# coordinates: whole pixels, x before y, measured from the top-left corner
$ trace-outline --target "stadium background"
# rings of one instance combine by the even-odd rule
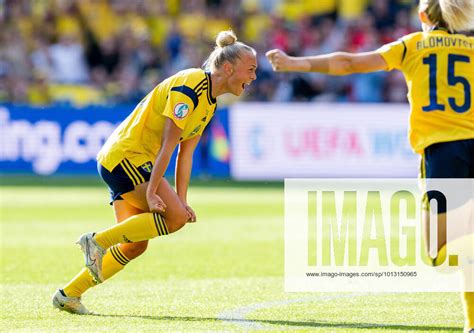
[[[62,0],[5,0],[1,3],[0,56],[0,124],[1,128],[0,165],[3,173],[42,174],[95,174],[95,153],[114,127],[132,110],[135,104],[161,80],[184,68],[201,66],[213,47],[217,32],[232,28],[240,39],[257,49],[259,66],[256,80],[240,99],[228,95],[218,100],[219,111],[207,131],[197,152],[193,175],[207,179],[213,177],[260,180],[280,180],[287,176],[321,176],[328,177],[363,176],[416,177],[417,159],[410,151],[406,138],[406,85],[400,72],[383,72],[345,77],[333,77],[316,74],[274,74],[264,56],[266,50],[279,47],[291,55],[309,55],[342,50],[357,52],[371,50],[419,28],[414,1],[364,0],[241,1],[197,0],[188,1]],[[290,125],[283,129],[279,126],[283,121]],[[245,104],[255,102],[266,104]]]

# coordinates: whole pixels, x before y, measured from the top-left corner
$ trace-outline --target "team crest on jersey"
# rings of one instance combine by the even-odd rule
[[[178,119],[182,119],[186,117],[186,116],[189,112],[189,106],[185,103],[179,103],[175,105],[174,110],[174,117]]]
[[[152,169],[152,164],[151,162],[147,162],[145,163],[140,166],[145,172],[150,173],[151,173]]]

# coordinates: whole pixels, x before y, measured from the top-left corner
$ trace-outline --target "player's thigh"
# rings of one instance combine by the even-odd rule
[[[447,242],[447,224],[446,213],[437,214],[430,216],[429,210],[423,210],[422,213],[423,225],[425,248],[426,253],[430,253],[430,239],[435,236],[437,246],[435,248],[437,253]],[[436,218],[436,222],[431,220]]]
[[[145,211],[131,204],[125,200],[115,200],[113,203],[113,207],[115,218],[117,223],[121,223],[122,222],[128,218],[134,215],[140,214],[145,212]]]
[[[166,205],[166,211],[160,214],[164,217],[170,232],[176,231],[184,225],[188,219],[188,215],[184,205],[179,198],[177,194],[166,179],[162,178],[157,190],[157,193]],[[145,211],[149,211],[148,204],[146,198],[146,193],[148,185],[148,181],[136,186],[133,191],[123,194],[122,197],[130,204],[137,208]]]
[[[146,198],[146,190],[148,186],[148,182],[145,182],[136,186],[135,186],[133,190],[126,193],[123,193],[121,196],[127,203],[135,208],[144,212],[149,212],[149,209],[148,204]]]

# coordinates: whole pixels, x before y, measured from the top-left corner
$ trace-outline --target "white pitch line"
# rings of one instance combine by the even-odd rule
[[[250,330],[273,330],[276,328],[271,323],[263,324],[246,318],[247,315],[257,310],[292,304],[297,303],[301,303],[313,301],[328,301],[336,299],[348,298],[371,295],[375,295],[372,293],[364,293],[348,294],[340,295],[312,297],[297,299],[271,301],[253,304],[248,306],[225,311],[221,312],[217,317],[219,319],[226,322],[233,323],[239,326],[243,329]],[[353,328],[372,328],[376,327],[385,328],[393,326],[397,328],[398,324],[354,324]],[[343,328],[347,326],[332,325],[331,328]],[[416,326],[415,322],[408,324],[411,325]],[[294,329],[301,329],[300,325]],[[392,294],[390,293],[377,293],[380,294]],[[291,325],[286,325],[288,330]]]
[[[269,326],[246,318],[246,316],[253,312],[261,309],[265,309],[297,303],[301,303],[313,301],[328,301],[336,299],[348,298],[356,296],[360,296],[363,294],[343,294],[345,295],[324,296],[285,300],[262,302],[243,307],[221,312],[217,317],[217,318],[226,322],[233,323],[244,329],[262,330],[275,329]]]

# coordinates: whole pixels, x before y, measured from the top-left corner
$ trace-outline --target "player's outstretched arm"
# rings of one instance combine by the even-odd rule
[[[332,75],[346,75],[356,73],[364,73],[385,70],[388,66],[382,56],[377,51],[356,54],[343,52],[338,52],[319,56],[299,57],[293,57],[289,56],[284,52],[278,49],[274,49],[267,52],[266,56],[275,71],[282,72],[317,72]]]

